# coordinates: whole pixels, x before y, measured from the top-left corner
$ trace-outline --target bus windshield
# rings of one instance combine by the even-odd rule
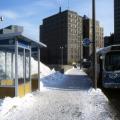
[[[113,51],[115,52],[110,52],[106,54],[105,61],[105,69],[108,71],[113,71],[120,70],[120,51]]]

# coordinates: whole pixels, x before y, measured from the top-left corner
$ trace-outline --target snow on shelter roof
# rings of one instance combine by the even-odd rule
[[[18,32],[14,33],[2,34],[0,34],[0,41],[3,40],[15,38],[17,38],[17,40],[21,40],[28,43],[29,44],[30,43],[32,47],[37,47],[35,46],[42,47],[47,47],[44,43],[38,42],[28,38],[22,35],[22,32]]]

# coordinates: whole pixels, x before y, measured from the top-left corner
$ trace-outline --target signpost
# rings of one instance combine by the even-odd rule
[[[97,75],[96,71],[97,69],[97,65],[96,60],[97,62],[96,53],[96,43],[95,38],[96,34],[96,30],[95,27],[96,29],[95,25],[96,27],[95,20],[95,0],[92,0],[92,22],[93,30],[92,28],[93,42],[93,63],[92,61],[93,65],[93,73],[94,87],[96,90],[97,86]]]
[[[83,43],[82,41],[83,46],[87,47],[92,43],[89,38],[87,38],[83,39]]]

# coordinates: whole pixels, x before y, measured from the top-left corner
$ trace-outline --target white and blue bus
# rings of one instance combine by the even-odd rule
[[[98,51],[97,52],[97,71],[98,85],[102,85],[102,87],[107,88],[120,88],[120,45],[112,45],[107,47],[106,47]]]

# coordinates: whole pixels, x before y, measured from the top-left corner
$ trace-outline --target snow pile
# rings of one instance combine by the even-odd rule
[[[97,89],[91,88],[90,90],[89,88],[88,94],[93,95],[97,95],[95,94],[99,95],[98,94],[100,95],[103,94],[101,90],[102,89]]]
[[[40,83],[40,87],[41,91],[47,91],[51,89],[51,87],[55,86],[53,87],[57,88],[55,87],[60,84],[63,80],[64,79],[64,75],[59,72],[54,70],[55,69],[52,70],[47,66],[41,62],[40,63],[40,79],[41,77],[40,81],[41,79]],[[36,69],[38,64],[38,62],[32,58],[31,61],[32,66],[32,70],[31,70],[33,75],[37,73],[38,71],[38,69]]]
[[[45,65],[41,62],[40,63],[40,73],[41,77],[40,75],[41,78],[46,76],[52,73],[51,72],[51,71],[49,67]],[[37,74],[38,72],[38,61],[37,61],[33,58],[31,58],[31,74],[34,75],[32,74]]]
[[[24,113],[25,111],[27,115],[27,110],[26,112],[23,108],[25,107],[25,109],[29,109],[32,105],[33,107],[33,105],[36,101],[36,100],[33,94],[26,94],[28,95],[24,95],[26,96],[22,98],[16,97],[13,98],[7,97],[2,101],[0,109],[0,120],[2,120],[7,119],[8,115],[10,115],[10,119],[12,120],[12,115],[13,113],[18,111],[20,107],[22,111],[22,108]]]
[[[51,88],[48,88],[52,85],[56,86],[57,85],[61,83],[59,82],[62,82],[64,78],[64,75],[59,72],[54,70],[55,69],[52,70],[47,66],[41,62],[40,63],[40,79],[41,77],[40,81],[41,79],[40,84],[41,91],[46,91],[46,90]],[[36,74],[38,71],[37,70],[39,69],[36,69],[38,64],[38,62],[32,58],[31,61],[32,65],[32,69],[31,72],[32,70],[32,75]]]
[[[83,104],[84,107],[83,112],[85,115],[82,117],[86,120],[88,119],[91,120],[114,120],[117,115],[116,114],[114,110],[111,106],[108,99],[103,93],[100,89],[96,89],[96,90],[92,88],[86,93],[86,95],[84,97],[86,96],[85,101]]]

